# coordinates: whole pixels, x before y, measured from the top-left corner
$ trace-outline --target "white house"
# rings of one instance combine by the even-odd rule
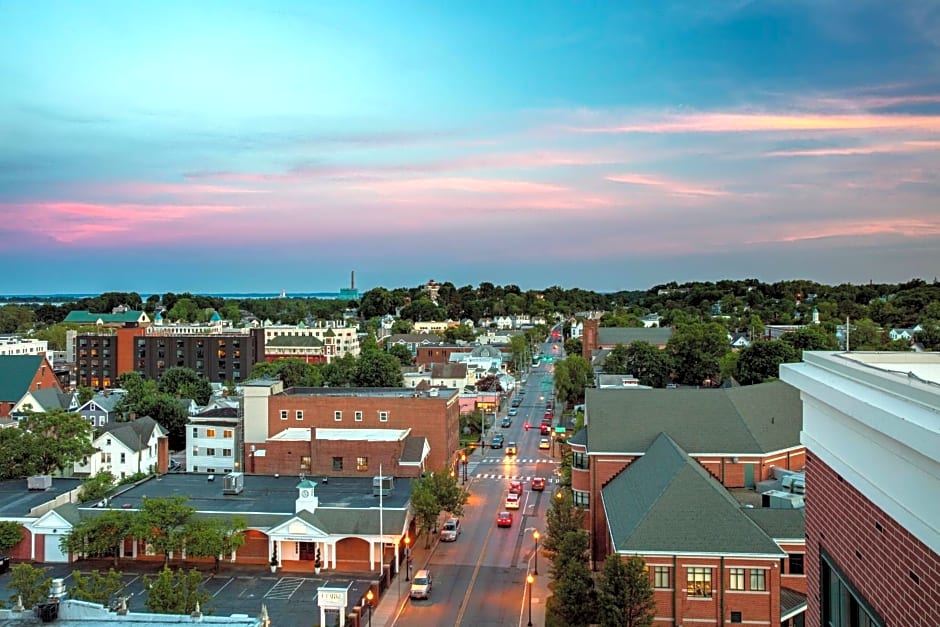
[[[241,446],[238,412],[237,408],[218,408],[204,411],[198,415],[190,418],[186,431],[186,471],[192,473],[227,473],[241,470],[238,460]]]
[[[12,407],[10,414],[15,415],[27,412],[44,413],[57,409],[72,412],[76,410],[78,406],[76,393],[67,393],[54,388],[30,390]]]
[[[583,335],[583,323],[581,320],[577,320],[571,323],[569,331],[570,338],[575,339],[580,339]]]
[[[645,328],[659,327],[662,316],[653,312],[652,314],[648,314],[642,317],[641,320]]]
[[[911,328],[894,328],[890,330],[889,334],[890,340],[904,340],[911,341],[916,333],[923,330],[922,326],[919,324]]]
[[[149,416],[145,416],[126,422],[112,422],[103,426],[103,432],[93,442],[96,452],[86,459],[84,463],[75,463],[75,474],[93,476],[103,471],[110,471],[118,480],[141,472],[151,472],[157,469],[160,450],[160,440],[167,438],[167,431]]]

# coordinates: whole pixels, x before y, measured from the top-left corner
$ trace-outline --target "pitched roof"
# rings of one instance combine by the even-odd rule
[[[743,512],[762,528],[767,535],[776,540],[805,540],[805,512],[803,508],[795,509],[747,508]]]
[[[15,402],[20,400],[28,390],[34,376],[45,359],[44,355],[0,355],[0,400]]]
[[[109,434],[119,440],[132,451],[142,450],[149,446],[149,441],[154,430],[158,428],[165,434],[165,431],[154,419],[148,416],[143,416],[127,422],[110,422],[103,427],[103,432]]]
[[[673,337],[673,329],[669,327],[599,327],[597,335],[598,341],[598,346],[614,346],[618,344],[628,345],[634,342],[646,342],[654,346],[665,344]]]
[[[309,335],[293,336],[279,335],[268,340],[265,345],[273,347],[322,347],[324,342],[315,336]]]
[[[416,464],[422,462],[424,458],[427,441],[424,436],[408,436],[405,440],[401,455],[399,462]]]
[[[72,397],[71,395],[55,388],[45,388],[47,389],[33,390],[31,393],[32,397],[36,400],[44,411],[48,411],[52,409],[58,409],[67,410],[71,403]]]
[[[603,488],[601,494],[613,548],[619,552],[640,553],[751,555],[778,557],[785,555],[774,541],[747,515],[727,490],[665,433],[660,433],[644,455],[633,462]]]
[[[731,388],[709,389],[682,388],[674,389],[631,390],[628,395],[616,390],[587,389],[585,401],[590,453],[610,452],[639,454],[648,449],[660,432],[668,433],[685,450],[693,455],[710,454],[727,454],[732,455],[763,454],[799,446],[802,423],[802,406],[798,390],[780,381]]]
[[[105,411],[109,413],[113,412],[118,403],[125,397],[127,391],[121,390],[112,390],[106,395],[98,393],[78,409],[80,411],[87,409],[88,405],[92,402]]]
[[[467,375],[467,363],[433,363],[431,366],[431,377],[438,379],[465,379]]]
[[[418,344],[422,343],[435,344],[441,344],[442,341],[439,335],[432,333],[409,333],[405,334],[394,334],[387,337],[386,343],[390,345],[396,343],[411,343]]]
[[[104,323],[118,323],[137,322],[145,312],[140,311],[130,310],[120,313],[93,313],[86,310],[75,310],[70,312],[63,322],[69,323],[90,324],[96,324],[99,319]]]

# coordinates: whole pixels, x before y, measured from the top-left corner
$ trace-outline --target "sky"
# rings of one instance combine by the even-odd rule
[[[935,0],[696,0],[644,2],[421,2],[137,1],[0,0],[0,294],[139,292],[316,292],[345,288],[354,269],[357,288],[418,286],[431,278],[461,286],[485,281],[535,290],[554,285],[600,291],[646,289],[658,283],[746,278],[765,280],[808,279],[830,284],[930,280],[940,273],[940,4]]]

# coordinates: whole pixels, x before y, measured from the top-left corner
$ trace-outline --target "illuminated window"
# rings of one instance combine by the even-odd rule
[[[711,597],[712,593],[711,588],[711,569],[702,567],[689,567],[687,570],[687,592],[688,596],[703,597]]]
[[[223,438],[229,438],[229,439],[233,437],[233,430],[228,429],[224,429],[226,430],[223,430]]]
[[[357,457],[357,471],[368,471],[368,457]]]
[[[207,428],[206,431],[206,437],[211,438],[217,437],[216,436],[216,430],[213,428]]]
[[[309,456],[301,456],[300,461],[300,470],[310,470],[311,457]]]

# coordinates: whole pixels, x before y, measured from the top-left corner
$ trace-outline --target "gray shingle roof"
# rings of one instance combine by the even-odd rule
[[[598,327],[598,346],[615,346],[620,343],[626,346],[634,342],[646,342],[654,346],[665,344],[670,340],[673,334],[673,329],[669,327],[652,327],[648,328],[634,327]]]
[[[732,455],[762,454],[799,446],[802,421],[802,404],[797,390],[784,382],[775,382],[734,388],[708,389],[683,388],[672,390],[631,390],[628,394],[618,390],[586,389],[586,421],[589,432],[589,452],[641,453],[648,449],[660,432],[668,433],[683,449],[694,455],[722,453]]]
[[[114,437],[120,441],[132,451],[142,450],[149,446],[149,441],[154,430],[159,425],[150,416],[144,416],[128,422],[113,422],[109,423],[103,427],[103,431]]]
[[[53,409],[60,409],[67,410],[71,402],[71,395],[54,388],[47,388],[45,389],[35,390],[31,393],[33,397],[41,406],[46,411]]]
[[[106,395],[98,393],[87,402],[79,408],[79,411],[87,410],[90,403],[94,403],[99,407],[109,414],[113,412],[118,403],[125,397],[126,393],[124,390],[112,390]]]
[[[44,359],[43,355],[0,355],[0,400],[15,402],[19,401],[28,390],[32,380]]]
[[[756,523],[767,535],[776,540],[784,540],[805,539],[805,512],[803,508],[796,509],[746,508],[743,512]]]
[[[744,513],[737,501],[699,464],[693,460],[665,433],[658,436],[644,455],[635,461],[603,488],[601,494],[614,551],[634,553],[753,555],[781,558],[784,554],[772,539]]]
[[[416,436],[412,435],[407,437],[405,440],[401,455],[400,462],[409,463],[420,463],[422,460],[422,456],[426,442],[426,438],[422,436]]]
[[[801,592],[784,587],[780,588],[780,598],[781,616],[784,616],[793,611],[798,609],[802,606],[805,607],[807,603],[807,596]]]
[[[312,336],[275,336],[266,342],[266,346],[277,347],[319,347],[323,346],[323,342],[319,338]]]

